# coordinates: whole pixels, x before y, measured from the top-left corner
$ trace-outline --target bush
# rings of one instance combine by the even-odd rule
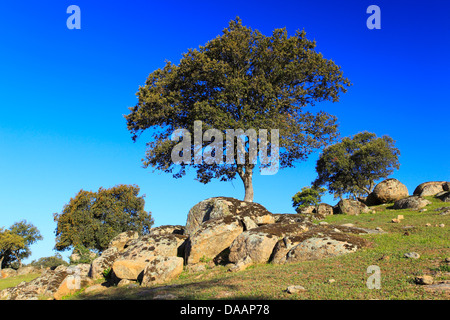
[[[37,260],[38,261],[34,260],[28,265],[33,266],[39,268],[49,268],[53,269],[60,265],[66,265],[67,267],[68,263],[64,261],[61,255],[57,253],[55,256],[47,257],[43,257]]]
[[[304,187],[303,186],[302,191],[298,192],[292,197],[293,205],[293,206],[297,212],[300,212],[302,208],[304,208],[310,206],[316,206],[320,203],[321,199],[321,196],[325,193],[326,189],[318,187],[319,188],[313,187]]]

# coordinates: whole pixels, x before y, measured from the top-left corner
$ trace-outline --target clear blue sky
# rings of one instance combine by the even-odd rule
[[[291,36],[297,29],[305,29],[308,37],[317,41],[317,50],[340,65],[353,84],[339,103],[318,105],[316,110],[322,109],[339,117],[341,136],[349,136],[364,130],[393,137],[401,153],[401,168],[391,176],[406,184],[410,192],[421,182],[435,180],[450,180],[449,121],[450,51],[449,1],[364,1],[156,1],[140,0],[126,1],[45,0],[41,1],[3,1],[0,11],[0,226],[8,227],[16,221],[25,219],[38,227],[45,239],[32,246],[33,256],[25,262],[53,254],[55,224],[52,217],[81,189],[90,190],[122,184],[138,184],[146,198],[146,210],[151,211],[155,220],[155,226],[167,224],[185,224],[188,209],[205,198],[221,195],[242,198],[244,194],[242,181],[216,182],[204,185],[194,180],[192,175],[176,180],[169,175],[142,168],[141,159],[144,155],[146,135],[133,144],[123,116],[136,102],[135,92],[151,72],[163,66],[166,59],[178,64],[182,53],[204,44],[221,33],[231,19],[240,16],[244,24],[269,35],[274,28],[286,27]],[[295,169],[283,170],[272,176],[254,176],[255,200],[274,212],[294,213],[290,198],[315,178],[315,162],[319,156],[317,151],[308,161],[299,163]],[[381,30],[370,30],[366,27],[367,7],[373,3],[381,8]],[[73,3],[81,8],[81,30],[68,30],[66,8]],[[326,196],[324,201],[334,205],[333,196]]]

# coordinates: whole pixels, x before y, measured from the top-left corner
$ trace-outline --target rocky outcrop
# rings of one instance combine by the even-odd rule
[[[78,266],[69,267],[60,265],[54,270],[47,269],[40,277],[28,282],[23,282],[15,287],[5,289],[0,292],[0,299],[9,300],[37,300],[44,297],[58,299],[70,293],[80,289],[92,283],[92,280],[89,279],[87,275],[88,269],[86,266],[76,267]]]
[[[445,191],[449,191],[450,186],[450,182],[444,181],[432,181],[428,182],[425,182],[418,185],[415,189],[413,193],[413,195],[422,196],[433,196],[441,192]]]
[[[393,202],[395,201],[409,196],[408,190],[406,186],[396,179],[386,179],[375,186],[374,190],[370,193],[366,199],[366,204],[370,206],[375,205]]]
[[[227,216],[234,216],[238,215],[252,217],[257,219],[256,224],[270,223],[274,222],[270,220],[271,214],[268,210],[261,205],[257,203],[241,201],[233,198],[223,197],[214,197],[202,201],[191,208],[188,214],[185,230],[185,235],[191,235],[198,229],[203,222],[216,218],[221,218]]]
[[[102,255],[92,261],[89,276],[94,279],[99,279],[103,277],[103,272],[108,269],[111,268],[115,260],[118,258],[119,254],[119,250],[115,247],[111,247],[104,251],[103,251]]]
[[[320,203],[316,208],[316,213],[321,216],[325,217],[328,216],[333,215],[334,211],[333,206],[330,205],[325,203]]]
[[[198,263],[202,260],[212,260],[224,250],[228,248],[237,236],[243,232],[244,230],[243,224],[239,218],[230,216],[225,216],[227,217],[213,219],[206,221],[198,228],[196,232],[189,237],[186,246],[186,264],[193,264]]]
[[[315,228],[301,235],[291,239],[291,245],[295,244],[287,253],[285,257],[280,259],[281,263],[286,263],[306,261],[321,259],[337,256],[354,252],[358,249],[366,246],[366,241],[363,239],[352,235],[339,232],[331,231],[328,229]]]
[[[448,191],[444,191],[442,192],[441,192],[435,195],[435,198],[437,198],[444,202],[450,202],[450,192]]]
[[[406,198],[398,200],[394,203],[393,209],[407,209],[418,210],[422,208],[431,203],[431,202],[421,197],[417,196],[411,196]]]
[[[53,293],[52,297],[57,300],[61,299],[65,296],[72,294],[83,288],[87,287],[93,284],[94,282],[88,275],[90,268],[90,264],[81,264],[74,266],[70,266],[65,269],[67,274],[59,285],[55,292]]]
[[[116,277],[122,280],[124,279],[129,280],[137,280],[144,269],[148,263],[144,261],[128,260],[116,260],[113,264],[112,268]]]
[[[268,262],[276,244],[280,239],[288,235],[298,235],[308,230],[308,225],[301,223],[293,223],[287,224],[275,223],[277,224],[266,225],[253,229],[244,232],[237,237],[230,246],[229,261],[233,263],[238,263],[246,258],[251,259],[255,263],[264,263]]]
[[[351,227],[347,227],[338,225],[332,225],[320,226],[314,225],[307,231],[298,235],[293,235],[287,236],[277,242],[272,254],[271,262],[275,264],[281,264],[300,261],[313,260],[340,255],[356,251],[358,249],[363,247],[367,244],[365,240],[354,235],[360,234],[377,233],[377,231]]]
[[[80,265],[75,268],[61,266],[53,270],[49,270],[34,280],[0,292],[0,299],[36,299],[41,296],[59,299],[93,283],[96,279],[107,277],[106,284],[151,286],[164,283],[178,277],[186,264],[186,272],[205,269],[205,265],[224,264],[232,263],[229,271],[240,271],[255,263],[285,263],[323,258],[352,252],[364,246],[364,241],[356,235],[369,232],[365,229],[331,225],[319,226],[313,223],[311,217],[303,214],[272,214],[259,204],[241,201],[231,198],[220,197],[205,200],[194,206],[189,212],[187,226],[163,226],[151,229],[148,235],[140,236],[134,232],[125,232],[112,239],[107,249],[90,264]],[[333,213],[333,207],[322,203],[317,208],[316,214],[323,217]]]
[[[154,257],[159,256],[168,257],[173,256],[182,255],[185,241],[188,237],[178,234],[168,234],[164,235],[146,235],[130,242],[123,252],[122,252],[115,258],[118,260],[130,260],[142,262],[150,262]]]
[[[164,235],[173,234],[184,235],[185,229],[185,227],[184,226],[176,225],[165,225],[157,227],[150,229],[149,235]]]
[[[343,199],[338,202],[337,206],[337,213],[341,214],[354,215],[358,215],[362,213],[369,213],[370,209],[363,203],[357,200],[345,199]]]
[[[325,203],[321,203],[316,206],[308,206],[300,209],[299,212],[302,216],[307,218],[309,220],[321,220],[325,219],[326,216],[333,215],[334,211],[334,207],[330,205]]]
[[[139,235],[137,231],[128,231],[121,233],[115,237],[111,240],[108,247],[111,248],[111,247],[115,247],[117,248],[119,252],[123,251],[125,247],[129,242],[133,240],[137,240],[139,237]]]

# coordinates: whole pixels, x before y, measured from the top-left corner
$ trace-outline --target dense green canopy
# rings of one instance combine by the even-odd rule
[[[22,237],[16,234],[10,230],[4,230],[4,228],[0,228],[0,270],[4,264],[5,265],[9,264],[14,252],[21,249],[25,248],[25,239]]]
[[[392,174],[394,170],[399,168],[398,156],[400,155],[400,151],[394,146],[395,142],[390,136],[385,136],[378,138],[374,133],[366,132],[362,132],[350,137],[343,138],[341,142],[325,148],[316,165],[316,169],[318,176],[314,183],[315,186],[326,186],[330,192],[335,194],[335,198],[340,197],[345,194],[351,194],[355,197],[362,195],[368,195],[373,189],[376,181]]]
[[[96,192],[80,190],[75,197],[70,199],[69,203],[65,205],[62,212],[54,214],[54,219],[57,223],[56,234],[56,243],[55,248],[58,250],[65,250],[73,247],[80,246],[91,249],[102,251],[106,248],[112,238],[122,232],[130,230],[138,231],[141,234],[147,234],[153,223],[152,215],[144,210],[144,196],[138,196],[140,188],[133,185],[119,185],[108,189],[101,188]]]
[[[298,31],[290,38],[285,28],[274,30],[271,36],[265,36],[258,31],[242,25],[242,21],[238,18],[230,22],[223,33],[197,49],[190,49],[183,56],[178,66],[168,61],[164,68],[156,70],[150,74],[144,86],[139,88],[137,105],[130,109],[130,114],[126,115],[128,128],[135,140],[148,128],[153,138],[148,143],[144,166],[150,166],[168,173],[172,173],[176,179],[185,175],[187,166],[191,165],[197,172],[197,179],[204,184],[214,179],[225,181],[234,179],[237,173],[243,181],[246,193],[245,200],[253,201],[252,175],[255,164],[247,160],[240,164],[236,159],[231,163],[187,163],[175,164],[171,158],[171,151],[177,142],[170,139],[176,129],[185,129],[194,133],[194,121],[202,120],[204,130],[215,128],[225,135],[226,129],[254,129],[279,130],[279,168],[292,167],[295,161],[305,160],[311,152],[328,144],[336,137],[337,126],[335,117],[324,112],[313,113],[303,110],[307,106],[313,106],[322,101],[336,102],[350,84],[348,79],[344,78],[341,69],[331,60],[325,59],[322,54],[315,51],[316,43],[307,39],[305,31]],[[226,156],[226,144],[224,140],[224,160]],[[247,152],[249,146],[248,141],[245,146]],[[270,140],[267,145],[275,142]]]
[[[302,208],[304,208],[310,206],[316,206],[320,203],[322,195],[326,192],[326,188],[317,188],[313,186],[314,187],[303,187],[301,191],[298,192],[292,197],[293,205],[297,212],[300,212]]]

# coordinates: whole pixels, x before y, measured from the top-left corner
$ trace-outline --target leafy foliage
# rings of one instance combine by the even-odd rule
[[[22,267],[22,260],[30,256],[31,254],[30,246],[39,240],[43,239],[38,229],[33,224],[29,223],[25,220],[23,220],[13,224],[9,229],[5,230],[0,227],[0,264],[11,266],[14,264],[18,267]]]
[[[21,267],[21,260],[29,257],[31,254],[30,246],[38,241],[43,239],[43,238],[39,230],[31,223],[27,223],[26,219],[13,224],[10,228],[11,232],[12,232],[24,238],[24,247],[14,251],[14,255],[18,261]]]
[[[321,201],[321,196],[326,192],[326,188],[317,188],[313,186],[314,187],[304,187],[303,186],[302,191],[298,192],[292,197],[293,205],[297,212],[300,212],[301,209],[310,206],[314,205],[314,206],[318,205]]]
[[[10,230],[4,230],[4,228],[0,228],[0,270],[3,265],[9,265],[13,260],[13,253],[25,248],[25,239],[19,235],[16,234]]]
[[[341,142],[328,147],[324,150],[316,164],[316,170],[318,174],[318,178],[314,181],[314,186],[326,186],[330,193],[335,193],[335,198],[341,197],[345,194],[351,194],[355,197],[370,193],[373,189],[376,181],[392,174],[394,170],[399,168],[398,156],[400,155],[400,151],[394,147],[395,142],[391,137],[387,136],[377,138],[375,134],[365,131],[350,137],[343,138]]]
[[[244,183],[246,193],[245,200],[253,201],[252,175],[255,165],[246,158],[245,163],[239,165],[234,152],[234,163],[193,163],[195,151],[192,145],[192,163],[176,165],[171,161],[171,151],[177,143],[169,139],[176,129],[186,129],[193,133],[194,120],[201,120],[205,130],[215,128],[225,134],[227,129],[257,130],[262,129],[279,129],[280,168],[292,167],[295,161],[305,160],[312,151],[327,145],[336,138],[337,126],[335,117],[322,111],[315,114],[304,110],[306,106],[314,106],[317,102],[327,101],[338,102],[340,93],[345,92],[350,83],[343,75],[341,69],[332,60],[328,60],[315,50],[316,43],[307,39],[305,31],[297,31],[294,36],[288,37],[286,29],[275,29],[271,36],[265,36],[258,31],[242,25],[241,19],[237,18],[220,35],[197,49],[190,49],[183,56],[178,66],[168,61],[163,69],[158,69],[150,74],[145,85],[139,88],[137,105],[130,109],[130,114],[126,115],[128,130],[132,133],[134,142],[146,129],[151,129],[152,140],[148,142],[144,166],[170,173],[176,178],[184,176],[189,165],[196,169],[198,181],[206,184],[213,179],[224,181],[235,179],[237,173]],[[222,155],[226,158],[226,144],[224,139]],[[267,145],[270,151],[270,140]]]
[[[65,205],[61,213],[54,213],[54,219],[57,223],[56,234],[56,243],[55,248],[58,250],[65,250],[71,247],[82,247],[102,251],[106,248],[112,238],[122,232],[130,230],[138,231],[141,234],[147,234],[153,223],[152,215],[144,210],[144,196],[138,196],[140,188],[133,185],[119,185],[108,189],[101,188],[96,192],[80,190],[75,197],[70,199],[69,203]]]

